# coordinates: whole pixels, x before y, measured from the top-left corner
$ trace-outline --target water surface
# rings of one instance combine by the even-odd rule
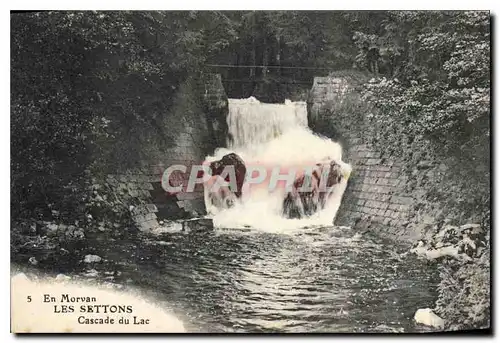
[[[91,253],[103,257],[106,262],[89,265],[74,258],[59,258],[57,263],[47,261],[46,266],[52,266],[52,272],[73,275],[83,275],[93,268],[98,272],[91,275],[101,281],[110,282],[141,289],[159,301],[167,303],[189,331],[218,332],[410,332],[427,330],[413,323],[413,315],[418,308],[433,307],[435,299],[436,272],[424,262],[408,256],[400,257],[400,247],[373,237],[356,233],[346,227],[323,227],[302,230],[293,234],[260,232],[255,230],[219,229],[208,233],[168,234],[156,236],[143,236],[130,240],[106,238],[87,241],[80,249],[82,256]]]

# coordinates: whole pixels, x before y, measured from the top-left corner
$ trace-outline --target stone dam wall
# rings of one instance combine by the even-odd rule
[[[381,127],[379,133],[373,119],[372,108],[363,101],[361,85],[369,80],[360,76],[343,76],[316,77],[308,99],[308,116],[309,126],[316,132],[339,142],[343,147],[344,154],[343,159],[354,167],[335,221],[337,225],[355,226],[364,229],[375,231],[388,238],[411,242],[428,236],[435,226],[448,222],[480,222],[484,208],[481,204],[471,204],[465,201],[479,191],[484,192],[484,185],[478,181],[478,175],[484,178],[487,172],[482,170],[467,176],[468,170],[465,165],[474,167],[473,161],[450,155],[440,156],[431,152],[439,150],[437,143],[416,139],[410,142],[403,137],[400,143],[409,153],[402,155],[394,149],[376,144],[379,134],[386,134]],[[451,199],[443,194],[451,195],[456,199]],[[468,176],[471,182],[463,182]]]
[[[367,80],[345,76],[315,77],[308,99],[308,120],[310,128],[342,144],[344,152],[343,160],[353,166],[351,177],[335,221],[337,225],[355,226],[379,232],[389,237],[409,242],[422,237],[429,226],[435,224],[440,214],[441,204],[437,203],[434,208],[428,206],[429,185],[441,183],[443,173],[450,168],[440,161],[425,159],[425,148],[417,143],[413,148],[417,157],[411,161],[404,161],[396,154],[374,148],[373,142],[373,130],[366,130],[370,113],[364,113],[359,98],[351,96],[359,93],[357,87]],[[173,107],[175,121],[169,124],[175,135],[174,143],[168,147],[167,153],[151,161],[143,161],[143,167],[108,176],[108,180],[118,187],[119,191],[134,199],[132,214],[136,223],[141,230],[147,231],[158,227],[161,220],[185,219],[205,214],[202,185],[198,186],[193,193],[168,194],[162,189],[161,180],[164,169],[173,164],[191,165],[198,164],[217,147],[224,146],[228,130],[226,120],[228,112],[228,103],[220,75],[208,74],[196,80],[189,80],[179,88]],[[175,174],[171,180],[175,185],[188,181]],[[414,178],[402,169],[411,165]]]
[[[141,231],[147,231],[160,227],[160,221],[187,218],[200,215],[205,213],[205,209],[203,197],[203,189],[200,185],[195,188],[195,192],[187,193],[169,194],[162,189],[162,178],[164,170],[171,165],[181,165],[186,166],[188,171],[192,165],[199,164],[217,147],[225,144],[225,138],[227,134],[227,127],[226,120],[228,108],[227,98],[219,75],[213,74],[207,74],[200,78],[188,80],[180,87],[174,100],[172,120],[168,123],[170,131],[174,132],[173,144],[167,148],[167,152],[149,161],[142,161],[141,167],[128,170],[121,173],[107,175],[107,180],[130,205],[131,213],[136,224]],[[183,174],[173,174],[170,180],[172,187],[187,181]]]
[[[352,165],[353,171],[336,220],[337,224],[352,226],[361,220],[394,228],[401,228],[407,225],[412,211],[412,206],[415,202],[414,196],[405,192],[405,186],[408,180],[406,176],[401,173],[402,161],[396,156],[388,156],[376,150],[369,144],[370,138],[366,136],[366,132],[360,130],[360,123],[341,114],[336,118],[330,110],[334,108],[348,108],[341,103],[346,101],[347,95],[351,92],[357,92],[350,79],[339,77],[316,77],[308,99],[309,107],[309,125],[314,131],[322,133],[340,142],[345,150],[343,160]]]

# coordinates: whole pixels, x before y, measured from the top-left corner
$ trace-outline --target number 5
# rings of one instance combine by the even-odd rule
[[[27,296],[27,302],[31,302],[32,300],[31,296]]]

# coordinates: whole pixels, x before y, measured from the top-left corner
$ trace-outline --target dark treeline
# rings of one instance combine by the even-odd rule
[[[310,69],[297,70],[278,67],[299,66],[332,70],[358,69],[378,78],[369,91],[388,122],[392,115],[405,116],[409,135],[434,134],[464,126],[476,136],[488,136],[489,126],[489,14],[482,12],[408,12],[392,11],[362,12],[278,11],[227,12],[223,11],[145,12],[126,11],[104,12],[70,12],[15,13],[11,15],[11,179],[13,217],[50,217],[53,209],[64,207],[68,213],[85,213],[85,184],[107,163],[127,164],[141,158],[141,148],[145,143],[163,147],[170,145],[169,111],[175,94],[185,79],[206,72],[221,72],[226,79],[246,79],[258,82],[229,87],[228,93],[248,96],[259,92],[257,85],[263,84],[270,88],[277,80],[312,80],[312,76],[329,72]],[[265,67],[221,70],[204,67],[208,64],[258,65]],[[487,122],[481,126],[470,128],[476,122]]]

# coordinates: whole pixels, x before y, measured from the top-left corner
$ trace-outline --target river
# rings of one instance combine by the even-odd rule
[[[361,235],[346,227],[306,228],[293,234],[269,233],[253,230],[209,230],[203,233],[148,235],[140,235],[132,239],[114,239],[109,236],[87,241],[67,255],[56,254],[48,258],[43,250],[36,255],[16,254],[16,261],[21,262],[33,255],[40,261],[39,268],[50,274],[64,273],[75,278],[94,279],[140,290],[157,301],[168,304],[170,310],[182,321],[189,332],[415,332],[430,330],[413,322],[413,315],[418,308],[432,307],[436,297],[437,272],[430,265],[411,256],[401,257],[402,248],[367,234]],[[90,265],[82,261],[84,254],[95,254],[103,257],[103,262]]]

